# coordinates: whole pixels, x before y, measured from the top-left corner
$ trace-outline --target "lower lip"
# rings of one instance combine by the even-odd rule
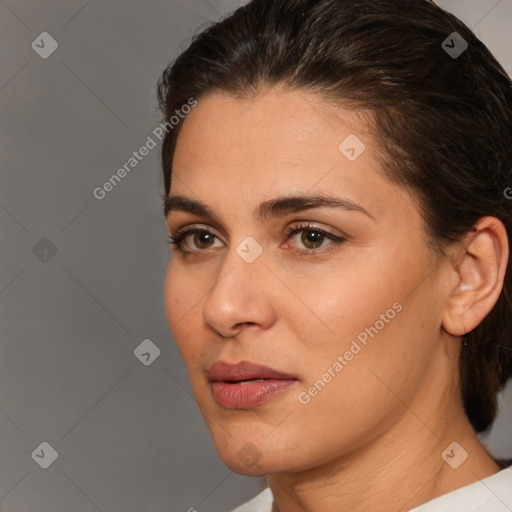
[[[262,381],[251,381],[245,384],[226,382],[212,382],[212,389],[213,396],[219,405],[231,409],[243,409],[255,407],[284,392],[294,385],[296,380],[266,379]]]

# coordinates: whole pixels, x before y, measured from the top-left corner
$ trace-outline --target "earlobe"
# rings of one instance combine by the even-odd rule
[[[502,289],[508,258],[509,250],[508,239],[505,227],[496,217],[483,217],[476,225],[473,231],[467,234],[463,241],[464,253],[452,265],[452,271],[455,275],[456,284],[448,298],[442,319],[442,326],[450,335],[461,336],[477,327],[492,309],[498,300]]]

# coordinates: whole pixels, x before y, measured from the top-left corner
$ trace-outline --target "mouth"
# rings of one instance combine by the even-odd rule
[[[232,364],[222,361],[216,361],[208,370],[211,386],[211,390],[213,397],[218,404],[229,409],[246,409],[255,407],[287,391],[299,380],[295,377],[255,363],[243,362]]]

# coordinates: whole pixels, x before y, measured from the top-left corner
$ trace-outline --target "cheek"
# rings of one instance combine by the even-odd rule
[[[185,305],[183,304],[185,296],[183,288],[184,283],[179,277],[179,276],[174,270],[174,266],[170,261],[169,263],[164,284],[164,292],[165,310],[167,321],[172,332],[173,330],[173,326],[177,323],[179,318],[183,315]]]
[[[316,326],[317,340],[323,340],[321,344],[328,352],[342,350],[356,336],[366,328],[379,321],[380,315],[391,309],[389,316],[394,316],[393,304],[404,296],[401,290],[405,285],[391,263],[386,266],[382,261],[374,262],[360,258],[357,262],[346,257],[346,261],[338,261],[300,280],[295,279],[293,288],[296,295],[301,301],[292,300],[285,308],[295,319],[300,318],[302,323],[308,324],[311,332]]]
[[[194,334],[194,326],[200,325],[198,323],[201,298],[205,293],[197,289],[198,280],[190,279],[186,272],[181,271],[170,261],[166,275],[164,289],[165,313],[170,330],[183,357],[187,366],[192,354],[200,350],[196,346],[201,338]]]
[[[204,298],[210,285],[206,283],[204,272],[201,274],[195,273],[186,268],[178,262],[171,258],[168,265],[165,278],[164,291],[165,307],[167,319],[172,331],[174,330],[174,326],[182,328],[183,324],[187,324],[190,317],[200,306],[201,302]]]
[[[372,261],[365,261],[341,270],[336,268],[307,282],[303,281],[297,295],[307,298],[312,309],[303,316],[302,323],[308,324],[307,332],[314,332],[313,326],[317,326],[316,333],[306,339],[300,335],[308,362],[304,385],[307,389],[324,376],[329,382],[324,389],[320,383],[322,399],[314,400],[319,404],[327,400],[350,404],[364,398],[390,393],[379,379],[404,387],[412,385],[414,380],[420,380],[423,362],[429,359],[436,327],[432,321],[436,313],[425,303],[424,294],[429,295],[428,281],[416,288],[425,276],[425,267],[421,265],[408,265],[391,257]],[[329,378],[328,371],[335,372],[336,377]],[[425,327],[421,330],[417,327],[423,323]],[[430,320],[430,327],[425,326]],[[339,356],[343,358],[340,365]]]
[[[435,308],[426,302],[424,296],[433,292],[426,283],[411,293],[421,278],[412,273],[405,284],[394,282],[390,273],[381,276],[378,288],[368,289],[362,280],[359,286],[347,286],[336,303],[332,294],[330,299],[323,304],[319,301],[320,313],[336,334],[323,339],[319,352],[311,352],[310,363],[304,385],[306,393],[310,389],[314,396],[305,408],[315,412],[315,417],[322,418],[323,423],[349,426],[344,423],[349,419],[352,424],[370,424],[382,420],[394,409],[401,411],[401,399],[408,404],[425,380],[428,364],[435,349],[436,323],[432,320],[436,315]],[[354,419],[355,410],[359,418]]]

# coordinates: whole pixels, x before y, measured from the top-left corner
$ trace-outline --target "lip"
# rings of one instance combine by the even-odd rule
[[[212,381],[216,381],[233,382],[237,381],[258,379],[297,380],[294,376],[277,371],[265,366],[255,363],[244,361],[234,364],[223,361],[217,361],[209,367],[208,373]]]
[[[229,409],[245,409],[255,407],[288,390],[296,383],[298,379],[290,375],[259,364],[245,361],[233,364],[222,361],[217,361],[211,365],[208,372],[211,382],[212,395],[219,405]]]

